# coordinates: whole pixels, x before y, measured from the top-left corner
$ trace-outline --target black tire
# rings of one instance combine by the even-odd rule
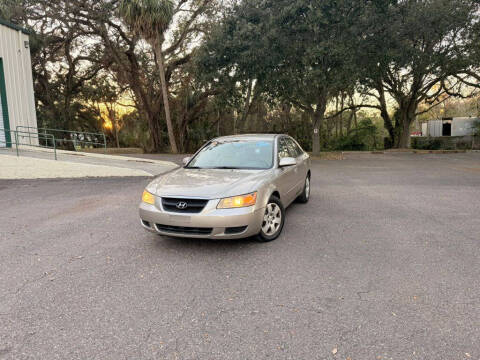
[[[310,174],[308,174],[305,180],[304,187],[302,194],[297,198],[298,202],[302,203],[306,203],[309,201],[310,195],[310,185],[311,187],[310,180]]]
[[[264,219],[262,222],[262,227],[259,234],[257,236],[257,240],[261,242],[267,242],[272,241],[278,238],[282,232],[285,221],[285,209],[280,199],[272,195],[266,206]],[[269,215],[269,211],[273,209],[274,213],[278,207],[280,216],[278,223],[274,220],[278,219],[273,213]],[[273,229],[272,233],[264,230],[268,226],[272,231]]]

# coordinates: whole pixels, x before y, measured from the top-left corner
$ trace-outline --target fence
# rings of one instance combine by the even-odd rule
[[[56,148],[64,147],[68,150],[68,146],[64,146],[70,143],[73,150],[77,151],[77,148],[87,148],[87,146],[95,147],[99,146],[103,147],[105,154],[107,146],[105,133],[97,133],[77,131],[72,131],[56,129],[41,128],[26,126],[17,126],[15,130],[19,131],[25,129],[28,134],[32,134],[34,130],[37,134],[52,135]],[[33,140],[29,136],[29,143]]]
[[[19,157],[19,146],[28,146],[35,147],[52,149],[54,153],[55,160],[57,160],[57,153],[55,137],[51,134],[43,134],[35,132],[24,131],[18,130],[10,130],[2,129],[3,132],[10,134],[9,137],[5,136],[5,140],[0,140],[0,144],[5,144],[6,147],[10,147],[15,144],[16,154]],[[30,139],[28,143],[21,140],[26,138]],[[52,146],[49,146],[49,140],[52,144]],[[43,142],[46,145],[42,145]],[[10,140],[6,140],[9,138],[10,137]],[[32,144],[32,139],[34,140]]]

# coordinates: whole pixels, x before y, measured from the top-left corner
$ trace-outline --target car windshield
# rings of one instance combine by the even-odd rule
[[[230,169],[268,169],[272,167],[273,163],[273,140],[219,140],[213,141],[206,145],[188,164],[187,168]]]

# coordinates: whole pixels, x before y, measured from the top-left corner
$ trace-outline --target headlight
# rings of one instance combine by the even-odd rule
[[[149,191],[144,190],[142,197],[142,202],[152,205],[156,204],[155,203],[155,196],[148,192]]]
[[[247,207],[255,205],[257,196],[257,192],[254,192],[249,194],[231,197],[229,198],[225,198],[220,201],[217,207],[219,209],[239,208],[243,207]]]

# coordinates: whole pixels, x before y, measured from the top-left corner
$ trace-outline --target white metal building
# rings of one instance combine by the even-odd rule
[[[15,138],[9,130],[15,130],[18,125],[24,126],[37,127],[31,63],[29,40],[28,32],[24,29],[0,19],[0,147],[11,146],[11,142]]]
[[[448,118],[432,120],[422,124],[422,135],[425,136],[435,137],[450,136],[469,136],[474,135],[475,129],[476,124],[480,122],[480,118],[470,117],[455,117],[453,118]]]

